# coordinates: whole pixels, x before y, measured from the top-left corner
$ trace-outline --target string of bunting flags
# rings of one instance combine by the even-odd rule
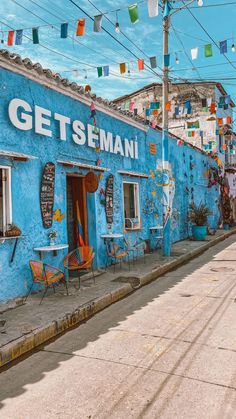
[[[26,29],[16,29],[18,30],[11,30],[7,31],[7,46],[22,45],[23,41],[24,32]],[[86,18],[80,18],[77,20],[71,21],[75,24],[74,35],[77,37],[82,37],[85,35],[86,27]],[[147,8],[148,16],[151,18],[158,16],[159,10],[160,0],[147,0]],[[139,22],[139,3],[131,4],[127,8],[131,24],[135,24]],[[93,17],[93,32],[97,33],[102,32],[102,23],[104,15],[108,14],[109,12],[97,15]],[[60,25],[60,38],[65,39],[69,37],[69,22],[62,22]],[[97,67],[97,73],[98,77],[106,77],[110,75],[110,65],[106,65]],[[32,40],[33,44],[40,44],[40,37],[39,32],[40,27],[26,28],[32,30]],[[227,39],[219,42],[220,53],[225,55],[228,51],[228,46]],[[212,44],[208,44],[204,46],[204,54],[206,58],[213,56],[213,51]],[[172,7],[171,3],[167,0],[163,12],[163,18],[170,14]],[[142,57],[137,60],[137,67],[138,71],[144,71],[146,62]],[[153,69],[157,68],[157,56],[150,56],[148,65]],[[192,60],[197,60],[199,53],[199,47],[191,48],[191,54]],[[127,73],[128,63],[119,63],[119,69],[121,75]],[[118,9],[111,12],[116,12],[116,19],[115,30],[118,34],[120,31],[120,25],[118,19],[118,12],[122,9]],[[170,64],[170,54],[164,55],[164,65],[169,68]],[[52,24],[50,25],[42,25],[42,27],[53,27],[57,25]],[[0,31],[2,35],[1,43],[4,43],[3,34],[6,31]],[[176,58],[176,63],[179,64],[179,59],[174,51]],[[233,43],[231,48],[235,53],[235,47]]]

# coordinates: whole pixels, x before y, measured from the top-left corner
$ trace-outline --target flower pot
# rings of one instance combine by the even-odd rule
[[[230,227],[229,224],[225,223],[223,225],[223,229],[225,230],[229,230]]]
[[[55,244],[55,238],[50,238],[50,246],[54,246]]]
[[[204,241],[206,238],[207,230],[207,226],[201,226],[193,225],[192,228],[192,235],[194,240],[200,241]]]

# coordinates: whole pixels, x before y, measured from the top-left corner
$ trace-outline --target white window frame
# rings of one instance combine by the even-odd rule
[[[129,227],[125,227],[125,230],[138,230],[141,228],[140,209],[139,189],[139,184],[138,182],[130,181],[123,181],[122,185],[123,191],[123,209],[124,221],[124,225],[126,224],[125,221],[126,220],[125,215],[125,209],[124,190],[124,184],[129,184],[136,185],[136,191],[134,188],[134,195],[135,211],[136,217],[134,217],[138,219],[138,225],[133,226]]]
[[[3,183],[2,187],[3,191],[3,235],[4,237],[6,231],[9,224],[12,224],[12,198],[11,177],[11,167],[9,166],[0,165],[0,170],[2,170],[2,175]]]

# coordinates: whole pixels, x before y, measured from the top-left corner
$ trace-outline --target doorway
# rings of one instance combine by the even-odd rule
[[[73,175],[68,175],[67,178],[67,228],[68,236],[69,252],[79,246],[88,245],[88,233],[87,210],[87,199],[84,180],[84,177],[81,177]]]

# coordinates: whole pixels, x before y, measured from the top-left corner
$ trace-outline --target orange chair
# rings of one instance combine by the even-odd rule
[[[33,278],[33,282],[29,292],[27,296],[26,297],[25,301],[31,293],[34,284],[37,283],[45,286],[45,290],[40,302],[40,304],[41,304],[44,298],[49,287],[52,286],[55,293],[55,284],[60,282],[64,282],[66,288],[67,294],[68,296],[68,290],[66,277],[64,272],[58,268],[55,267],[48,264],[44,264],[43,262],[39,261],[30,260],[29,263],[32,273]]]
[[[128,251],[124,249],[119,245],[118,244],[111,241],[112,240],[107,240],[106,243],[106,253],[107,257],[106,268],[107,268],[109,258],[111,261],[111,265],[113,262],[114,266],[114,272],[115,274],[116,263],[118,262],[120,263],[120,267],[121,269],[121,264],[124,259],[126,258],[128,259],[129,269],[130,271],[130,264],[129,255]]]
[[[93,275],[94,285],[95,283],[95,278],[93,268],[93,261],[95,254],[93,251],[93,247],[87,246],[83,246],[77,248],[68,254],[64,259],[64,266],[69,272],[72,271],[78,271],[79,275],[78,280],[79,278],[79,290],[80,288],[81,282],[81,278],[80,274],[81,272],[85,272],[91,270]]]

